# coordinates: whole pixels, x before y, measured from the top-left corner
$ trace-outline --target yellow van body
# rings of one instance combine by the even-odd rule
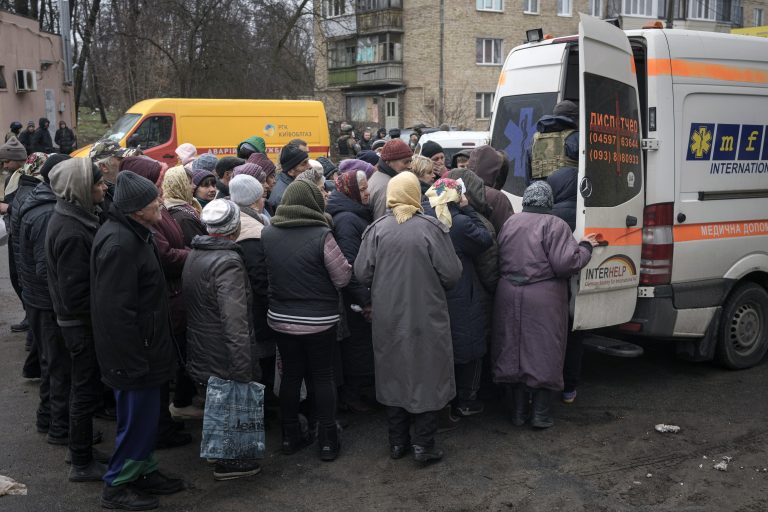
[[[182,143],[192,143],[197,149],[199,154],[210,152],[220,158],[224,156],[235,156],[237,144],[252,136],[260,136],[265,140],[267,155],[277,163],[281,148],[292,139],[300,138],[308,143],[311,158],[329,155],[329,132],[324,105],[320,101],[286,100],[206,99],[158,98],[145,100],[131,106],[104,137],[118,141],[124,148],[132,136],[146,155],[174,166],[177,160],[174,150]],[[86,146],[74,152],[72,156],[87,156],[91,146]]]

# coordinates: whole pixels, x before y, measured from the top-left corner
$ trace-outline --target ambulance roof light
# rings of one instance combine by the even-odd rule
[[[662,29],[664,28],[664,24],[661,20],[658,20],[650,22],[642,26],[643,29]]]
[[[538,28],[536,29],[531,29],[526,31],[526,41],[529,43],[533,43],[541,41],[544,39],[543,28]]]

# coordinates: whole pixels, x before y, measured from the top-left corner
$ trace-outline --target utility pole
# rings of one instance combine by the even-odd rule
[[[667,0],[666,7],[666,28],[670,29],[673,28],[673,24],[675,9],[675,0]]]
[[[439,9],[439,23],[440,27],[439,34],[439,86],[438,109],[438,126],[444,122],[444,92],[445,88],[444,73],[444,39],[445,17],[445,0],[440,0]]]

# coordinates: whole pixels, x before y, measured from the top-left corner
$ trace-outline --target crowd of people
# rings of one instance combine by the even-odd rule
[[[418,464],[441,460],[443,453],[434,443],[437,429],[454,427],[458,417],[482,414],[481,383],[490,380],[503,390],[514,424],[552,427],[551,397],[564,389],[563,370],[568,334],[568,278],[587,264],[596,241],[593,235],[577,241],[567,220],[575,215],[575,180],[572,167],[554,170],[525,189],[522,212],[515,212],[501,189],[509,167],[505,154],[485,145],[446,165],[442,148],[431,141],[417,155],[397,136],[371,149],[348,147],[354,154],[336,164],[327,158],[311,159],[306,142],[296,139],[282,148],[277,165],[267,156],[265,141],[255,135],[238,144],[236,157],[218,158],[185,142],[176,149],[178,164],[171,167],[107,139],[94,144],[86,159],[29,150],[13,135],[0,148],[0,160],[8,174],[0,208],[9,227],[9,268],[29,324],[29,351],[23,376],[41,378],[36,427],[49,443],[68,446],[69,481],[103,481],[102,507],[141,511],[159,506],[157,496],[182,491],[185,483],[160,472],[153,451],[191,443],[183,421],[203,418],[208,378],[265,384],[268,409],[278,400],[282,454],[290,455],[316,443],[319,459],[333,462],[341,452],[343,424],[336,415],[340,409],[363,413],[384,407],[388,420],[388,446],[393,460],[410,454]],[[257,460],[210,460],[215,480],[239,478],[260,472]],[[105,454],[93,447],[104,436],[92,426],[94,415],[117,420],[114,453]]]

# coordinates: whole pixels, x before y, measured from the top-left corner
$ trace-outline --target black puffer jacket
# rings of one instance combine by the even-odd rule
[[[326,210],[333,218],[334,226],[333,230],[335,238],[341,250],[349,263],[353,265],[359,251],[364,231],[372,221],[372,211],[367,207],[354,201],[339,191],[333,191],[329,198]],[[370,289],[358,282],[353,273],[349,284],[343,290],[345,301],[349,304],[356,304],[360,306],[365,306],[371,303]]]
[[[53,212],[56,201],[56,197],[47,183],[40,183],[30,194],[20,208],[21,218],[19,238],[20,258],[16,260],[17,268],[23,284],[22,298],[25,304],[41,310],[53,310],[47,279],[47,261],[45,247],[46,234],[49,220]]]
[[[578,170],[573,167],[564,167],[557,170],[547,178],[547,182],[552,189],[553,193],[554,204],[550,213],[562,219],[567,222],[573,232],[575,229],[576,219],[577,197]]]
[[[52,137],[48,129],[49,121],[45,118],[40,118],[38,127],[32,136],[32,148],[33,152],[40,152],[48,154],[54,152]]]
[[[91,258],[91,306],[95,344],[103,381],[113,389],[128,390],[157,387],[169,381],[175,369],[176,356],[170,326],[169,309],[165,279],[150,230],[121,213],[112,205],[109,214],[109,220],[99,229],[94,240]]]
[[[20,247],[20,236],[22,213],[22,206],[34,189],[41,183],[40,179],[27,175],[21,175],[18,183],[18,187],[14,194],[12,199],[9,204],[9,210],[8,215],[10,222],[10,240],[11,248],[14,254],[14,259],[18,268],[19,259],[21,258]]]
[[[210,376],[241,382],[248,382],[261,379],[257,369],[258,358],[252,356],[255,340],[251,315],[251,288],[240,246],[231,240],[206,235],[195,237],[192,242],[192,250],[186,260],[182,277],[183,293],[187,308],[187,369],[191,379],[200,384],[206,384]]]

